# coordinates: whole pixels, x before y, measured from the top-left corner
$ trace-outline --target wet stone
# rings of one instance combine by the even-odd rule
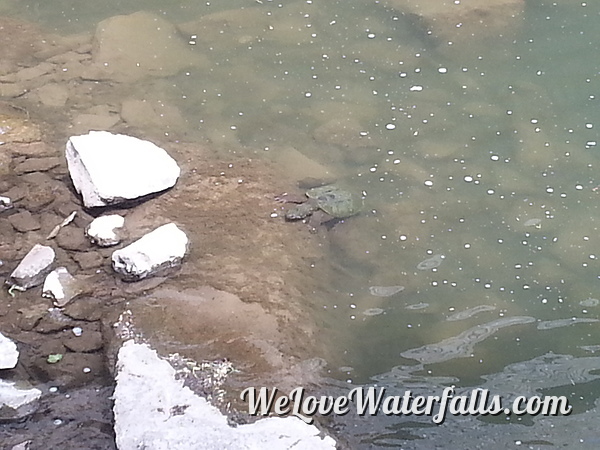
[[[22,143],[11,143],[8,148],[13,154],[13,155],[30,157],[34,158],[38,158],[48,156],[53,156],[57,154],[57,151],[46,143],[42,141],[36,141],[38,142]]]
[[[84,329],[81,336],[74,336],[62,341],[63,345],[68,349],[74,352],[93,352],[99,350],[103,347],[102,333],[95,331],[88,331]]]
[[[12,215],[7,218],[15,230],[23,233],[31,231],[39,230],[41,226],[38,216],[33,216],[29,211],[25,210],[18,213]]]
[[[52,169],[56,167],[60,164],[60,159],[57,157],[49,157],[45,158],[28,158],[23,162],[17,165],[14,170],[16,174],[20,174],[34,172],[44,172]]]
[[[29,331],[33,330],[43,317],[47,314],[48,310],[48,305],[40,303],[23,308],[19,309],[18,324],[19,328],[25,331]]]
[[[71,328],[77,324],[74,321],[64,314],[57,308],[51,308],[42,318],[35,328],[35,331],[42,333],[51,333],[63,330],[67,328]]]
[[[93,297],[80,297],[75,300],[64,308],[64,314],[76,320],[93,321],[99,320],[102,316],[103,301]]]
[[[77,263],[82,270],[94,269],[101,266],[104,262],[104,258],[99,252],[93,251],[87,251],[83,252],[78,252],[71,255],[72,257]]]
[[[85,239],[84,233],[82,229],[73,227],[66,227],[61,229],[56,238],[57,245],[66,250],[73,251],[85,251],[90,248],[90,244],[87,239]]]
[[[36,369],[48,379],[53,381],[53,384],[60,386],[72,387],[84,385],[99,377],[105,376],[104,360],[104,356],[100,354],[90,353],[66,352],[58,363],[52,364],[47,363],[47,355],[40,356],[35,363]]]

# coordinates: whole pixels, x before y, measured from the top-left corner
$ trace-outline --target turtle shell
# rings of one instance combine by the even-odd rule
[[[317,207],[334,218],[342,218],[349,217],[356,214],[360,211],[361,204],[352,193],[342,189],[335,185],[329,185],[311,189],[306,192],[307,197],[316,201]]]

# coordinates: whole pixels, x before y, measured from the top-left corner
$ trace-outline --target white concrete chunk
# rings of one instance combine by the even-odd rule
[[[38,285],[42,283],[45,277],[50,271],[55,258],[55,251],[50,247],[36,244],[23,259],[12,273],[6,283],[18,289],[24,290]]]
[[[41,397],[42,393],[39,389],[35,388],[25,389],[16,387],[14,382],[4,380],[0,379],[0,419],[15,420],[26,416],[34,412],[37,408],[37,400]]]
[[[44,282],[42,290],[42,296],[53,300],[54,305],[58,307],[63,307],[82,292],[82,285],[81,281],[71,275],[65,267],[58,267],[58,268],[49,273]]]
[[[116,441],[119,450],[132,450],[142,448],[150,448],[156,450],[188,450],[191,442],[195,450],[212,449],[302,449],[307,450],[336,449],[336,443],[331,437],[321,436],[319,428],[307,424],[295,417],[278,418],[273,417],[234,427],[229,426],[226,415],[184,386],[182,379],[175,379],[176,372],[169,363],[159,358],[155,351],[144,344],[136,344],[132,339],[123,344],[118,354],[116,386],[113,398]],[[187,406],[181,414],[172,414],[182,405]]]
[[[8,197],[4,196],[0,196],[0,212],[13,208],[13,205],[12,200]]]
[[[121,231],[124,225],[125,221],[124,217],[116,214],[99,217],[93,220],[84,231],[93,244],[103,247],[107,247],[117,245],[121,240]]]
[[[159,227],[123,249],[116,250],[112,255],[112,266],[115,271],[122,275],[124,279],[132,281],[143,279],[169,267],[179,265],[187,250],[188,240],[187,235],[173,223]]]
[[[72,136],[66,144],[66,157],[71,178],[76,189],[82,196],[85,207],[95,207],[116,204],[168,189],[175,184],[180,174],[180,169],[174,159],[169,156],[165,150],[148,141],[125,135],[114,134],[103,131],[92,131],[86,135]]]
[[[16,345],[12,340],[0,333],[0,369],[11,369],[15,367],[18,361],[19,353]]]

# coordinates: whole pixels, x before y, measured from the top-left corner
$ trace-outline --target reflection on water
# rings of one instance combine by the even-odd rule
[[[208,139],[224,151],[273,159],[289,169],[283,176],[294,182],[306,177],[335,177],[365,195],[365,212],[315,236],[329,246],[331,264],[339,268],[337,278],[321,280],[324,291],[313,294],[322,306],[323,321],[345,338],[331,343],[341,350],[338,361],[331,361],[331,376],[359,383],[374,379],[385,385],[400,364],[415,364],[429,376],[469,385],[482,379],[494,391],[508,369],[528,359],[547,367],[546,352],[579,355],[598,344],[597,302],[592,302],[598,284],[597,161],[597,130],[600,126],[598,53],[600,5],[595,3],[527,1],[525,14],[504,30],[502,39],[449,43],[431,35],[411,15],[368,1],[321,2],[315,1],[275,2],[267,0],[169,4],[128,3],[126,11],[119,2],[81,4],[25,2],[22,12],[53,25],[78,32],[110,15],[151,8],[180,27],[191,48],[209,59],[208,69],[191,68],[161,82],[159,94],[139,93],[129,100],[142,101],[160,94],[188,120],[187,138]],[[554,385],[542,369],[529,375],[541,389],[589,381],[569,377]],[[523,382],[513,392],[525,395]],[[588,394],[595,400],[599,391],[593,388]]]

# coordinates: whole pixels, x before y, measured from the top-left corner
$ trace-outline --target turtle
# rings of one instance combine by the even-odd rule
[[[301,199],[286,196],[282,200],[286,202],[295,203],[299,203],[294,207],[289,209],[285,215],[286,220],[292,221],[305,219],[310,216],[309,223],[311,230],[315,231],[317,226],[337,219],[343,219],[355,215],[360,211],[362,204],[351,192],[345,190],[334,184],[311,188],[305,192],[305,197]]]

